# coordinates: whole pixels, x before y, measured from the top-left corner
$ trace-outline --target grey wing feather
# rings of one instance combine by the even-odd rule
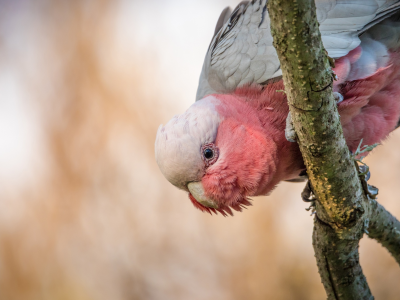
[[[200,78],[196,99],[199,100],[208,94],[231,92],[239,86],[249,83],[255,83],[262,84],[273,78],[281,76],[281,72],[279,60],[273,45],[272,37],[270,31],[270,20],[266,8],[267,0],[254,0],[250,1],[242,1],[236,8],[230,16],[227,9],[222,12],[216,27],[215,33],[207,53]],[[376,24],[388,17],[400,9],[400,0],[316,0],[317,12],[323,44],[331,57],[342,57],[355,48],[360,44],[359,35]]]
[[[232,12],[231,8],[230,7],[226,7],[222,12],[218,20],[215,28],[214,37],[216,36],[222,27],[229,19]]]
[[[266,8],[266,4],[267,0],[254,0],[252,1],[244,1],[239,4],[233,12],[229,19],[214,37],[208,50],[203,67],[196,99],[202,99],[205,95],[217,92],[228,92],[243,84],[256,82],[262,83],[271,78],[281,75],[279,61],[275,50],[272,44],[272,37],[270,33],[269,17]]]

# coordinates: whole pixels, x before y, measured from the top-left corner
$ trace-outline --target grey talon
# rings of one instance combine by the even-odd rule
[[[338,104],[344,100],[343,94],[342,96],[341,94],[337,92],[333,92],[334,97],[337,104]]]
[[[297,136],[293,126],[292,117],[291,119],[291,114],[289,111],[286,121],[285,136],[288,141],[291,142],[296,142],[297,140]]]
[[[314,202],[316,199],[314,194],[312,188],[310,180],[308,180],[305,187],[304,188],[301,194],[302,200],[305,202]]]

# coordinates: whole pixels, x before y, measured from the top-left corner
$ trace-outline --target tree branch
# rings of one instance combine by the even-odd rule
[[[372,200],[371,204],[373,212],[371,214],[369,227],[368,229],[369,233],[369,237],[375,239],[385,247],[389,251],[400,265],[400,222],[393,216],[382,206],[374,200]]]
[[[373,299],[359,262],[359,255],[358,250],[359,240],[362,236],[362,234],[353,239],[344,239],[339,237],[335,231],[328,225],[323,223],[316,217],[314,221],[313,243],[319,271],[328,299]]]
[[[346,145],[332,90],[333,76],[329,59],[322,44],[316,14],[315,4],[313,0],[268,0],[268,8],[271,19],[271,30],[274,42],[281,64],[286,93],[299,144],[310,181],[317,198],[316,205],[316,215],[313,242],[320,274],[329,299],[373,299],[359,263],[358,244],[364,232],[364,217],[369,214],[368,200],[364,194],[354,161]]]
[[[365,231],[389,250],[400,265],[400,222],[367,194],[368,186],[363,175],[359,176],[356,164],[346,145],[335,101],[332,92],[333,75],[330,61],[322,44],[316,14],[315,4],[313,0],[268,0],[268,7],[274,44],[280,59],[286,93],[298,141],[313,191],[316,196],[316,215],[314,224],[313,243],[320,274],[329,299],[373,299],[359,262],[358,243]]]

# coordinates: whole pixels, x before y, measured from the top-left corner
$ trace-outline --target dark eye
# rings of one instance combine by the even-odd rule
[[[212,159],[214,156],[214,151],[212,149],[208,148],[206,148],[203,153],[204,153],[204,157],[207,159]]]
[[[201,151],[202,158],[204,162],[206,167],[208,167],[212,165],[218,160],[219,154],[219,150],[217,146],[213,143],[209,143],[202,146]]]

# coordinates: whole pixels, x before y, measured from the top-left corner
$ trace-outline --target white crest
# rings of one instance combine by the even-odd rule
[[[200,181],[204,173],[204,163],[202,157],[201,149],[204,144],[213,143],[216,138],[219,124],[221,119],[215,108],[219,101],[214,96],[208,96],[200,101],[196,102],[183,114],[174,116],[165,126],[160,126],[158,130],[155,145],[155,154],[157,163],[161,171],[168,181],[179,188],[187,190],[187,182]]]

